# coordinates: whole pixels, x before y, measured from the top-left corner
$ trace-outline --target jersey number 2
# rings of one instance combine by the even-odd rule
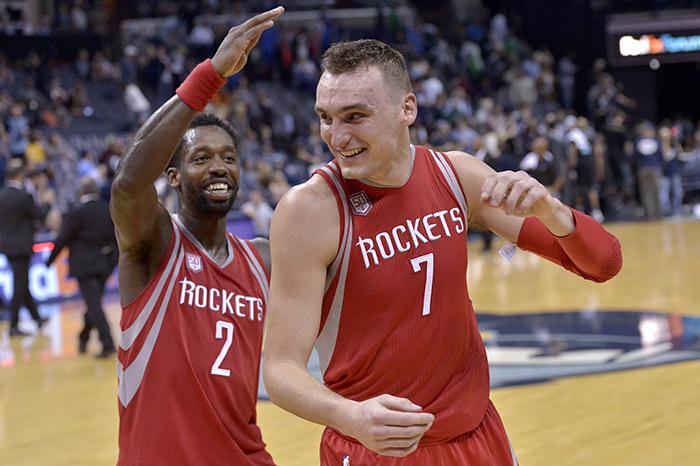
[[[220,366],[229,350],[232,344],[234,331],[234,327],[233,323],[225,321],[216,321],[216,339],[224,339],[224,329],[226,332],[225,341],[221,350],[218,356],[214,362],[211,369],[211,374],[229,377],[231,372],[229,369],[222,369]]]
[[[413,258],[411,262],[414,272],[418,273],[422,268],[422,264],[426,263],[426,280],[424,292],[423,302],[422,315],[425,316],[430,314],[431,306],[432,288],[433,282],[434,258],[433,253],[423,255]]]

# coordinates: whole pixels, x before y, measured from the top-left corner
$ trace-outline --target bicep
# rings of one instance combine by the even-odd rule
[[[110,204],[110,213],[115,226],[120,249],[127,250],[146,244],[155,244],[170,231],[164,231],[162,226],[170,225],[169,214],[165,208],[159,203],[156,192],[155,187],[151,186],[142,192],[135,192],[115,181],[112,190]]]
[[[286,361],[305,368],[318,333],[321,318],[322,302],[325,289],[326,270],[337,248],[338,227],[324,215],[323,209],[309,209],[291,205],[283,200],[278,207],[272,220],[270,241],[272,257],[272,275],[265,352],[266,359],[275,362]]]
[[[482,187],[488,178],[496,173],[493,169],[473,156],[459,152],[449,152],[448,155],[453,165],[461,183],[468,206],[470,221],[492,231],[509,242],[516,243],[523,222],[522,218],[508,215],[500,209],[491,206],[481,200]]]

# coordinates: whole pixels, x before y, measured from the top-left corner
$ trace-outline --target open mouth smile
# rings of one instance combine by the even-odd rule
[[[357,156],[358,155],[365,152],[367,150],[364,148],[358,148],[352,150],[342,151],[338,150],[337,153],[344,159],[350,159]]]

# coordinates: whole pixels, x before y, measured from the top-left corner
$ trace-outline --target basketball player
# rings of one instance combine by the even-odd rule
[[[324,54],[315,108],[320,120],[321,136],[336,158],[305,183],[292,189],[279,204],[272,222],[271,247],[273,263],[264,374],[267,391],[276,404],[304,418],[327,426],[321,441],[321,465],[505,465],[518,464],[497,412],[489,398],[489,378],[486,354],[467,289],[467,225],[479,223],[516,245],[545,257],[590,280],[606,281],[622,267],[619,242],[591,218],[560,203],[546,188],[523,172],[496,173],[476,158],[460,152],[440,153],[410,144],[409,127],[416,119],[417,107],[402,55],[382,42],[365,40],[336,44]],[[305,369],[314,343],[319,354],[324,383],[319,383]]]
[[[119,285],[122,305],[121,336],[118,358],[120,428],[119,433],[119,465],[273,465],[256,422],[256,399],[268,281],[263,259],[268,253],[264,242],[246,242],[226,233],[226,220],[237,193],[240,175],[235,134],[230,125],[210,115],[197,115],[231,75],[241,70],[262,33],[282,14],[284,8],[277,8],[254,17],[229,31],[213,58],[198,65],[169,100],[141,127],[123,158],[112,188],[111,210],[119,244]],[[171,216],[158,201],[153,183],[165,169],[169,183],[178,192],[178,213]]]

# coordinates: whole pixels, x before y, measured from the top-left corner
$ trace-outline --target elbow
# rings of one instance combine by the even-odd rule
[[[111,194],[112,198],[122,198],[132,196],[136,193],[143,189],[142,183],[137,183],[132,180],[128,179],[123,173],[117,173],[117,174],[111,186]]]
[[[600,262],[598,269],[598,273],[589,275],[585,277],[595,282],[600,283],[606,282],[616,276],[621,271],[623,263],[623,259],[620,242],[615,237],[610,251]]]
[[[265,357],[263,367],[262,369],[263,373],[263,382],[269,398],[273,403],[277,404],[278,394],[278,387],[276,375],[276,366],[274,361]]]

